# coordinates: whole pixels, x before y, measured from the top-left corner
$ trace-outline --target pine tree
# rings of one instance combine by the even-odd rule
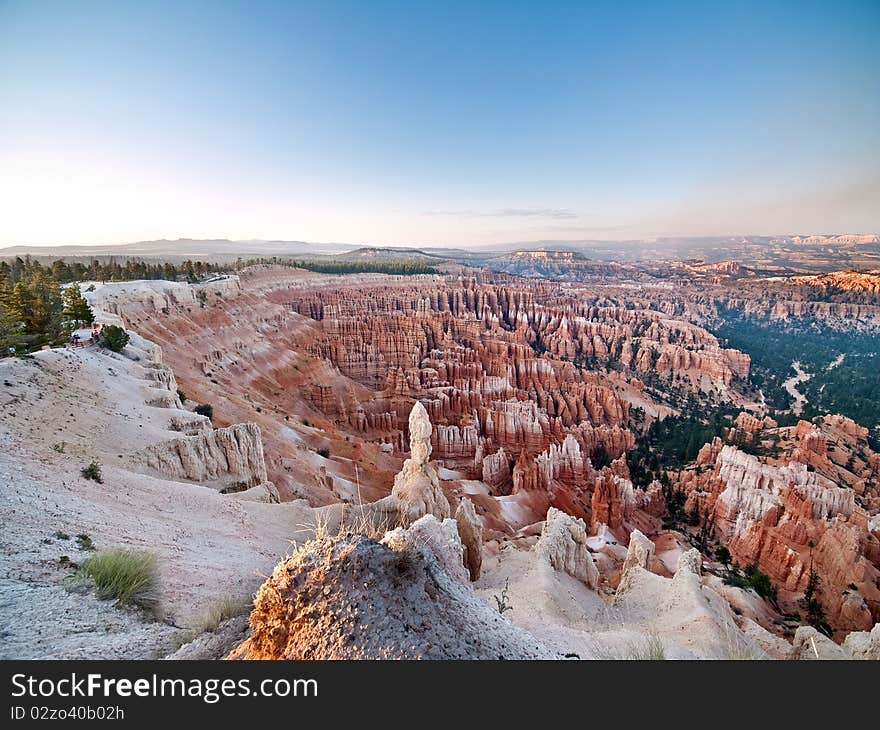
[[[94,320],[94,315],[87,301],[82,295],[78,285],[71,285],[64,290],[63,299],[64,305],[63,314],[65,318],[73,323],[75,328],[81,324],[88,325]]]
[[[24,280],[19,280],[13,288],[9,296],[9,307],[13,316],[19,321],[23,323],[25,331],[31,331],[32,321],[28,314],[32,309],[34,302],[34,295],[29,285]]]
[[[807,584],[804,591],[804,599],[806,603],[807,611],[807,620],[809,624],[826,635],[831,635],[832,630],[826,619],[823,607],[817,596],[817,592],[821,584],[821,578],[814,568],[813,557],[813,550],[814,544],[811,539],[808,543],[810,551],[810,563]]]
[[[715,552],[717,559],[725,566],[725,570],[729,571],[730,569],[731,554],[728,548],[722,545],[717,548]]]
[[[6,292],[0,290],[0,352],[5,354],[9,347],[14,346],[16,336],[20,329],[20,319],[13,312],[11,308],[8,304],[8,297],[4,296]]]
[[[124,329],[115,325],[105,325],[101,332],[101,344],[114,352],[120,352],[130,340],[130,337]]]

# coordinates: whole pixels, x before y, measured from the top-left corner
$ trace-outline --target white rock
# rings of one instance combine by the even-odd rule
[[[864,631],[852,632],[846,636],[842,646],[851,654],[854,659],[876,660],[880,660],[880,622],[874,625],[871,631]]]
[[[641,532],[637,529],[632,531],[625,561],[622,568],[620,580],[617,591],[618,595],[622,594],[628,589],[633,573],[641,569],[648,570],[655,551],[655,544]]]
[[[402,470],[396,475],[391,495],[396,502],[399,523],[405,525],[411,524],[426,514],[433,514],[442,520],[451,516],[451,509],[447,499],[440,486],[439,474],[437,468],[429,462],[431,451],[431,422],[423,405],[417,401],[410,414],[409,420],[411,457],[404,462]]]
[[[472,581],[477,580],[480,576],[482,561],[482,528],[473,504],[469,498],[465,497],[460,501],[455,514],[455,518],[460,539],[464,548],[464,561]]]
[[[221,482],[220,486],[243,485],[247,488],[266,482],[267,476],[260,429],[255,423],[244,423],[187,436],[182,436],[150,446],[141,451],[140,456],[145,466],[167,477],[198,482]]]
[[[799,626],[795,633],[791,654],[791,659],[806,660],[839,660],[851,658],[850,653],[811,626]]]
[[[568,573],[593,589],[598,585],[599,573],[591,554],[587,548],[587,533],[583,520],[571,516],[550,506],[538,543],[534,546],[539,559],[544,561],[556,570]]]
[[[396,551],[400,552],[407,549],[415,549],[420,551],[430,560],[434,561],[450,576],[462,582],[468,582],[469,576],[464,566],[464,549],[458,534],[458,527],[456,521],[450,518],[441,521],[431,514],[427,514],[415,521],[407,528],[399,527],[386,533],[381,542]]]

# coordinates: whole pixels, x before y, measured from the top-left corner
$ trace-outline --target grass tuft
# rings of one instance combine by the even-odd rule
[[[199,636],[203,634],[216,631],[221,624],[230,619],[247,614],[253,609],[253,595],[246,598],[235,599],[231,598],[225,598],[210,606],[204,615],[198,620],[194,626],[179,633],[172,644],[175,650],[191,642]]]
[[[662,640],[657,635],[648,635],[639,643],[634,643],[629,646],[626,658],[630,660],[643,661],[657,661],[666,659],[665,650]]]
[[[618,645],[608,646],[600,644],[595,649],[595,658],[602,660],[610,660],[619,661],[623,660],[636,661],[657,661],[666,659],[665,649],[661,638],[654,634],[646,634],[636,641],[629,641],[622,647]]]
[[[223,623],[229,619],[249,613],[253,607],[253,596],[243,599],[239,599],[225,598],[211,606],[197,627],[199,633],[209,632],[213,632]]]
[[[156,566],[157,560],[155,555],[148,552],[118,548],[100,551],[83,562],[79,572],[83,576],[93,579],[97,597],[103,600],[115,599],[119,604],[138,606],[154,612],[158,607],[158,578]]]

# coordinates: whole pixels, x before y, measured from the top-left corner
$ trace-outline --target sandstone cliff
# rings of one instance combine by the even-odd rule
[[[190,436],[183,436],[147,447],[140,454],[146,467],[172,479],[183,479],[199,483],[211,483],[223,492],[233,492],[242,491],[266,482],[267,478],[260,429],[254,424],[237,424],[228,428],[216,429]]]
[[[740,565],[758,564],[786,594],[795,609],[807,583],[811,563],[822,580],[818,596],[828,620],[837,631],[867,630],[880,618],[880,539],[874,519],[877,484],[869,469],[872,454],[864,441],[865,433],[845,418],[826,417],[814,423],[802,421],[795,426],[779,429],[773,424],[740,423],[759,435],[768,427],[776,433],[779,455],[774,458],[759,458],[716,440],[701,450],[694,468],[682,471],[676,476],[677,486],[687,494],[686,509],[709,515],[720,538]],[[829,458],[828,441],[833,439],[837,446],[834,461]],[[846,455],[862,454],[865,460],[850,458]],[[860,474],[846,471],[843,461]]]

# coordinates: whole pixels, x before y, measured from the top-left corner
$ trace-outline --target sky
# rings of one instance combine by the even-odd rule
[[[880,0],[820,2],[546,2],[381,2],[167,2],[0,0],[0,246],[121,243],[162,238],[264,239],[425,246],[467,246],[534,240],[621,240],[662,236],[880,232]]]

